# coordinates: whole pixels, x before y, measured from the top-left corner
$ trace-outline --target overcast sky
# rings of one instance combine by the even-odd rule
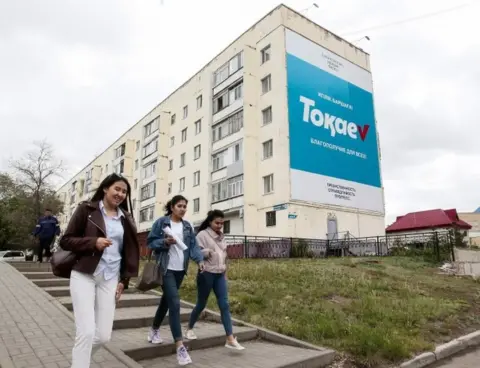
[[[54,145],[57,155],[65,161],[70,174],[77,172],[172,91],[196,72],[239,35],[279,4],[279,0],[127,0],[0,0],[0,170],[8,169],[8,159],[29,149],[33,140],[46,138]],[[382,153],[382,162],[388,223],[397,215],[416,210],[454,207],[462,211],[472,211],[480,205],[480,122],[478,115],[480,100],[480,7],[477,0],[472,1],[473,5],[421,20],[355,33],[357,31],[457,6],[470,1],[438,0],[317,0],[318,8],[311,8],[304,14],[328,29],[352,41],[368,35],[372,41],[361,40],[358,45],[370,53],[374,81],[376,110]],[[291,0],[284,3],[299,11],[309,7],[313,2]]]

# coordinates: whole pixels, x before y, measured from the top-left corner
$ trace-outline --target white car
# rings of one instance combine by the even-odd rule
[[[25,261],[25,253],[22,251],[6,250],[8,251],[0,251],[0,262],[20,261]]]

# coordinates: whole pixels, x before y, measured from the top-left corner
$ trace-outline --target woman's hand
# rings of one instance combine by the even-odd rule
[[[176,243],[175,239],[171,236],[166,236],[165,241],[165,243],[169,246]]]
[[[101,238],[97,238],[96,242],[96,246],[97,250],[102,251],[107,247],[109,247],[112,243],[112,241],[111,240],[106,238],[100,237]]]
[[[200,262],[198,265],[198,270],[199,268],[200,273],[204,272],[205,268],[204,262]]]
[[[117,304],[122,294],[124,290],[124,285],[123,283],[119,283],[117,286],[115,298]]]

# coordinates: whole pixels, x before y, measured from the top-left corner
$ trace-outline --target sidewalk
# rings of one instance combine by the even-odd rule
[[[476,368],[480,367],[480,349],[478,349],[447,359],[432,368]]]
[[[60,304],[51,296],[36,286],[10,265],[0,262],[0,368],[69,368],[71,364],[71,352],[75,331],[74,323],[61,308]],[[127,368],[127,366],[106,350],[102,348],[93,358],[92,368]]]

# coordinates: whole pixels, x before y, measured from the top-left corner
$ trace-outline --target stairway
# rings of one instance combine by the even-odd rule
[[[210,317],[197,323],[195,329],[198,339],[191,341],[185,340],[185,344],[190,352],[194,363],[188,366],[202,368],[208,367],[215,368],[243,367],[248,368],[315,368],[326,367],[333,361],[334,351],[313,346],[251,325],[236,323],[234,333],[237,338],[247,349],[242,352],[231,351],[224,348],[225,333],[216,313],[207,313]],[[177,366],[174,343],[168,325],[168,314],[161,328],[161,335],[164,340],[164,344],[156,345],[148,343],[146,338],[159,302],[159,295],[155,293],[139,293],[131,286],[125,293],[117,306],[111,344],[144,367],[157,367],[172,368]],[[11,262],[13,266],[36,285],[57,299],[67,310],[72,311],[73,307],[69,293],[69,280],[55,277],[51,272],[50,265],[27,262]],[[182,322],[187,323],[191,310],[191,305],[182,302],[181,317]]]

